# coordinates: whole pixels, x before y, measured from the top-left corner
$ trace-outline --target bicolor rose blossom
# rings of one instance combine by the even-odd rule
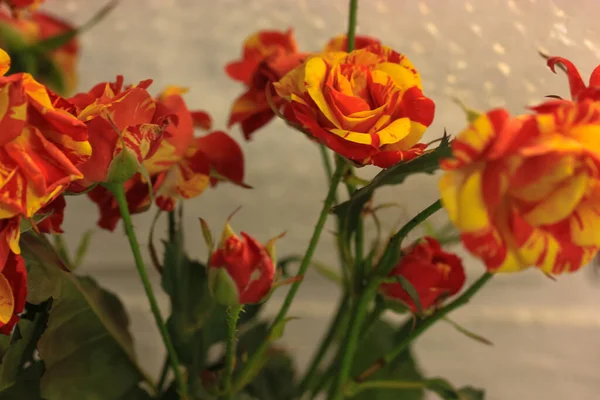
[[[66,207],[66,202],[64,196],[60,195],[37,212],[42,215],[47,214],[42,220],[37,223],[37,227],[39,231],[44,233],[63,234],[62,225],[64,218],[64,210]]]
[[[243,55],[241,60],[230,63],[226,66],[226,72],[232,79],[245,83],[247,90],[234,101],[229,121],[229,127],[239,123],[246,139],[250,139],[254,132],[269,122],[275,115],[267,99],[265,90],[269,90],[268,85],[279,80],[288,72],[295,68],[306,58],[306,54],[298,51],[296,42],[291,29],[285,32],[273,31],[261,31],[250,36],[244,43]],[[280,109],[283,101],[276,95],[272,97],[273,107]]]
[[[548,67],[554,72],[557,64],[563,65],[566,71],[569,83],[571,98],[576,101],[585,99],[600,100],[600,65],[594,69],[590,77],[588,86],[585,84],[579,72],[573,63],[567,59],[560,57],[550,57],[547,62]]]
[[[19,320],[19,314],[23,312],[25,307],[27,292],[27,273],[22,256],[12,253],[10,253],[5,261],[0,268],[0,334],[10,335],[15,325]]]
[[[342,34],[331,39],[324,48],[323,52],[346,52],[348,47],[347,34]],[[379,45],[382,43],[379,40],[368,36],[360,35],[356,35],[354,43],[354,50],[356,50],[364,48],[374,44]]]
[[[405,251],[405,255],[390,273],[388,277],[403,276],[413,287],[418,295],[422,310],[426,310],[437,305],[442,300],[459,292],[464,284],[465,280],[465,274],[461,259],[454,254],[444,251],[438,241],[430,237],[425,237]],[[386,283],[381,285],[379,289],[382,294],[388,298],[399,301],[408,306],[414,312],[418,311],[416,305],[409,294],[403,289],[400,283]]]
[[[372,45],[349,53],[333,52],[310,56],[306,62],[289,73],[274,85],[278,94],[288,102],[286,115],[301,126],[317,140],[336,152],[360,165],[372,164],[386,168],[400,161],[409,159],[421,154],[426,146],[418,143],[426,129],[432,122],[434,114],[434,102],[423,95],[420,76],[408,58],[384,46]]]
[[[77,73],[76,69],[79,53],[78,39],[74,37],[59,48],[49,52],[44,60],[36,60],[40,65],[34,75],[42,83],[61,94],[71,94],[77,86]],[[26,18],[14,18],[5,11],[0,9],[0,28],[9,34],[13,41],[17,38],[27,45],[35,45],[37,42],[70,32],[75,28],[63,20],[42,12],[33,12]],[[0,45],[10,50],[11,43],[3,43],[0,39]],[[21,71],[23,71],[24,66],[17,66]],[[48,63],[52,65],[44,65]]]
[[[79,167],[90,157],[91,149],[85,124],[78,120],[68,112],[58,107],[64,101],[35,80],[28,74],[15,74],[5,77],[0,77],[0,96],[3,100],[0,117],[0,127],[3,133],[0,143],[0,173],[3,183],[0,193],[0,218],[9,218],[21,215],[29,219],[41,208],[60,194],[72,182],[83,177]]]
[[[600,103],[584,100],[579,102],[551,101],[533,109],[539,113],[511,118],[506,110],[496,109],[478,117],[452,143],[453,157],[442,161],[442,168],[446,171],[439,184],[443,203],[452,221],[461,232],[464,245],[472,253],[483,260],[490,272],[512,272],[535,266],[550,275],[576,271],[592,259],[600,245],[600,143],[596,132],[600,132]]]
[[[189,111],[182,95],[186,90],[172,85],[157,96],[155,118],[169,120],[164,128],[164,132],[155,152],[142,163],[151,180],[150,186],[142,174],[136,174],[124,184],[130,213],[138,213],[147,210],[151,204],[150,187],[156,203],[161,209],[169,211],[174,209],[177,199],[188,199],[198,196],[210,185],[215,186],[219,179],[225,179],[243,186],[244,170],[243,154],[238,144],[225,133],[218,131],[194,138],[194,128],[211,129],[211,118],[205,111]],[[100,213],[99,226],[108,230],[114,230],[120,218],[119,208],[111,192],[98,185],[88,195],[98,206]]]
[[[77,117],[87,125],[89,132],[89,140],[93,150],[90,159],[79,167],[85,178],[73,185],[72,191],[80,191],[96,183],[123,182],[132,177],[139,169],[143,161],[150,157],[157,148],[160,141],[164,125],[169,122],[166,116],[157,121],[155,117],[156,105],[155,101],[146,89],[151,84],[151,80],[142,81],[137,86],[123,87],[123,76],[118,76],[115,83],[99,83],[87,93],[80,93],[68,101],[74,106]]]
[[[274,281],[275,273],[275,265],[266,247],[249,235],[242,232],[242,238],[237,237],[227,222],[218,248],[211,256],[208,267],[209,286],[212,294],[219,303],[226,305],[233,305],[259,303],[269,294]]]

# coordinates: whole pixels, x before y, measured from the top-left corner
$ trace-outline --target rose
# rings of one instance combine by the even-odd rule
[[[316,139],[338,153],[360,165],[371,164],[387,167],[401,160],[414,157],[422,152],[423,146],[415,146],[433,119],[434,102],[422,94],[420,77],[413,65],[406,57],[380,45],[373,45],[357,50],[349,54],[344,52],[331,52],[309,57],[306,62],[289,73],[274,85],[278,94],[288,102],[287,114]]]
[[[347,34],[343,34],[335,37],[330,40],[324,48],[323,52],[346,52],[348,47]],[[357,35],[354,40],[354,50],[361,49],[369,46],[374,44],[379,45],[382,43],[379,40],[371,37],[362,35]]]
[[[93,150],[91,158],[79,167],[85,177],[72,186],[72,191],[80,191],[96,183],[121,183],[132,177],[139,169],[143,161],[152,155],[160,142],[163,127],[168,121],[163,114],[160,121],[155,119],[156,102],[146,89],[151,84],[150,80],[142,81],[136,86],[123,88],[123,79],[120,75],[114,83],[102,83],[97,85],[88,92],[79,94],[69,100],[74,107],[78,119],[85,122],[89,131],[89,140]]]
[[[225,305],[233,305],[259,303],[268,295],[271,290],[275,275],[275,266],[267,248],[243,231],[241,239],[235,234],[227,221],[218,249],[211,256],[208,267],[209,289],[218,302]]]
[[[15,59],[20,61],[17,66],[19,72],[25,71],[22,58],[34,56],[34,72],[29,66],[26,71],[31,73],[42,83],[61,94],[67,94],[72,93],[77,85],[77,73],[76,69],[79,52],[78,38],[74,37],[59,47],[51,51],[32,53],[28,50],[26,56],[22,52],[22,48],[26,46],[34,46],[39,42],[50,38],[59,36],[74,30],[73,26],[62,20],[51,15],[41,12],[33,12],[26,18],[14,18],[5,11],[0,9],[0,32],[7,32],[0,36],[0,45],[11,53]]]
[[[139,213],[147,210],[151,203],[150,186],[157,205],[164,210],[173,210],[178,199],[190,199],[199,195],[210,185],[215,186],[219,180],[229,180],[243,187],[244,169],[243,154],[236,142],[223,132],[217,131],[194,139],[194,125],[208,130],[211,126],[211,118],[205,111],[189,111],[182,95],[186,90],[175,86],[171,86],[156,97],[156,110],[154,119],[167,121],[162,138],[155,152],[142,163],[151,181],[149,185],[146,179],[138,173],[124,183],[125,191],[130,213]],[[88,195],[98,206],[100,212],[99,227],[113,231],[120,219],[120,211],[112,193],[101,186],[96,186]]]
[[[60,195],[37,212],[42,215],[43,219],[36,224],[39,231],[44,233],[63,234],[62,225],[64,218],[64,210],[66,206],[66,202],[64,196]]]
[[[271,107],[278,109],[282,104],[282,100],[274,94],[270,105],[264,90],[269,90],[268,84],[277,81],[288,72],[297,66],[306,58],[306,54],[298,52],[297,46],[291,30],[286,32],[270,31],[261,31],[250,36],[245,42],[242,60],[231,62],[226,67],[226,72],[232,79],[243,82],[246,86],[247,90],[234,101],[228,124],[229,127],[239,123],[246,139],[250,139],[253,132],[268,123],[275,115]]]
[[[22,257],[11,252],[0,270],[0,297],[2,300],[0,303],[0,334],[10,335],[15,325],[19,320],[19,314],[23,312],[25,305],[27,293],[27,272]]]
[[[406,250],[405,255],[390,273],[388,277],[402,276],[414,287],[419,298],[422,309],[426,310],[436,305],[443,299],[459,292],[465,281],[465,274],[461,259],[454,254],[444,251],[438,241],[430,237],[425,237]],[[399,301],[407,305],[414,312],[418,311],[416,305],[411,297],[399,283],[385,283],[380,286],[379,291],[388,298]]]
[[[7,98],[7,106],[0,118],[0,128],[3,132],[3,137],[0,141],[0,173],[4,180],[0,193],[0,218],[9,218],[20,215],[30,218],[41,208],[65,190],[72,181],[82,178],[79,166],[89,158],[91,150],[87,137],[86,125],[58,106],[64,101],[37,82],[28,74],[15,74],[7,77],[0,77],[0,92]]]
[[[549,274],[558,274],[577,270],[593,258],[600,245],[600,150],[597,133],[600,129],[600,104],[588,99],[579,102],[551,101],[536,108],[539,113],[511,118],[506,110],[496,109],[478,117],[452,143],[453,157],[442,162],[442,167],[446,172],[439,183],[443,203],[452,221],[462,233],[462,241],[469,251],[484,261],[488,270],[494,272],[511,272],[534,266]]]

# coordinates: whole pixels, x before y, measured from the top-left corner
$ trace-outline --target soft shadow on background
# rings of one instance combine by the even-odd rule
[[[423,141],[439,138],[445,127],[451,135],[465,126],[464,114],[451,100],[456,96],[475,110],[503,106],[515,113],[551,94],[568,95],[567,81],[563,73],[553,75],[537,50],[569,58],[579,67],[584,79],[600,61],[600,37],[597,27],[600,3],[590,0],[476,0],[470,1],[360,0],[359,33],[373,36],[411,59],[422,75],[425,94],[437,101],[436,118]],[[445,376],[458,385],[467,384],[488,388],[488,400],[527,399],[597,399],[600,388],[597,373],[600,367],[600,280],[589,267],[585,272],[552,281],[537,272],[498,277],[468,306],[452,317],[496,344],[487,348],[460,335],[447,326],[437,326],[419,339],[416,351],[427,374]],[[188,106],[211,112],[217,129],[225,129],[231,102],[243,89],[224,75],[223,66],[240,55],[243,39],[257,29],[293,29],[302,51],[320,50],[331,37],[345,31],[347,0],[123,0],[110,16],[83,36],[79,88],[86,91],[98,82],[123,74],[129,83],[152,77],[154,83],[150,89],[154,94],[171,84],[189,87]],[[233,222],[236,230],[246,230],[263,241],[286,230],[288,235],[279,242],[278,254],[303,253],[326,191],[317,148],[298,133],[276,120],[245,143],[237,128],[231,132],[244,148],[247,165],[247,180],[254,190],[222,185],[185,204],[187,245],[193,256],[206,258],[197,217],[203,217],[218,232],[227,216],[238,206],[244,206]],[[121,296],[130,312],[139,355],[149,371],[157,371],[163,358],[160,342],[134,269],[126,240],[119,226],[115,233],[96,232],[84,269]],[[291,323],[283,342],[298,352],[301,364],[307,362],[337,299],[333,286],[316,276],[308,276],[291,314],[302,318]],[[389,213],[388,230],[423,208],[437,197],[435,176],[417,176],[402,186],[378,194],[378,202],[397,202],[404,208]],[[96,221],[98,214],[92,203],[83,197],[70,199],[64,228],[67,241],[74,244]],[[87,21],[104,2],[99,1],[49,0],[45,8],[77,24]],[[334,265],[331,234],[325,234],[315,258]],[[133,219],[144,244],[153,214],[149,212]],[[466,257],[471,277],[483,268],[476,260]],[[277,302],[272,300],[266,312],[276,311]],[[432,220],[438,225],[444,222],[442,214]],[[365,169],[361,174],[370,176],[375,172]]]

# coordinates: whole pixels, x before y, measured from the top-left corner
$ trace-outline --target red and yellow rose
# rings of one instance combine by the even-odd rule
[[[461,259],[454,254],[444,251],[438,241],[430,237],[425,237],[405,251],[405,255],[389,274],[388,277],[402,276],[413,286],[419,298],[421,309],[426,310],[435,306],[442,300],[459,292],[465,281],[465,274]],[[380,286],[379,291],[386,297],[403,303],[414,312],[419,310],[408,292],[407,293],[400,283],[385,283]]]
[[[229,63],[226,67],[227,74],[233,79],[245,83],[247,90],[234,101],[229,121],[229,127],[239,123],[246,139],[250,139],[252,133],[266,124],[275,116],[265,92],[269,83],[277,82],[288,72],[297,66],[306,58],[306,54],[298,51],[296,42],[291,29],[285,32],[273,31],[261,31],[252,35],[245,41],[241,60]],[[282,101],[278,96],[273,95],[272,106],[278,109],[283,105]]]
[[[24,311],[27,294],[27,273],[23,259],[20,255],[10,253],[4,263],[0,265],[0,334],[10,335],[15,325],[19,320],[19,314]]]
[[[138,173],[124,183],[130,213],[138,213],[147,210],[151,203],[151,187],[157,207],[169,211],[174,209],[176,201],[180,199],[188,199],[198,196],[210,185],[216,185],[221,178],[243,185],[244,170],[243,155],[237,143],[224,132],[216,131],[194,139],[194,128],[211,129],[211,118],[206,112],[189,110],[182,96],[186,90],[175,86],[170,86],[157,97],[155,119],[169,121],[164,127],[164,132],[154,152],[142,164],[151,180],[150,185],[142,174]],[[105,187],[97,186],[89,193],[89,197],[98,205],[100,212],[99,227],[113,231],[120,219],[120,213],[113,195]]]
[[[286,115],[301,126],[317,140],[336,152],[360,165],[373,164],[383,167],[388,167],[400,161],[415,157],[423,152],[425,146],[418,143],[426,129],[432,122],[434,114],[434,102],[423,95],[420,76],[408,58],[384,46],[371,45],[350,53],[332,52],[309,57],[306,62],[289,73],[274,85],[278,94],[288,103]]]
[[[484,261],[490,272],[512,272],[533,266],[549,274],[558,274],[577,270],[590,261],[600,245],[600,104],[588,99],[579,102],[551,101],[536,108],[537,114],[512,118],[504,109],[496,109],[478,117],[452,143],[453,157],[442,162],[442,168],[446,171],[439,184],[443,203],[451,219],[462,233],[462,240],[467,249]]]

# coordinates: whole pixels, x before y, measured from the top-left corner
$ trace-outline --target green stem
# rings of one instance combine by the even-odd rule
[[[350,52],[354,50],[355,46],[356,27],[357,23],[357,18],[358,0],[350,0],[349,9],[348,29],[347,36],[347,52]]]
[[[346,337],[340,349],[341,355],[340,367],[332,389],[332,400],[338,400],[343,398],[343,391],[344,385],[349,376],[356,351],[363,321],[368,311],[368,307],[370,302],[375,295],[378,285],[378,281],[373,279],[358,298],[356,303],[352,310],[351,314],[353,317],[350,323]]]
[[[227,311],[227,337],[226,346],[225,369],[223,384],[223,389],[228,399],[232,399],[233,395],[231,391],[233,370],[235,365],[236,333],[237,321],[244,306],[230,306]]]
[[[359,219],[357,225],[355,233],[355,262],[354,275],[355,273],[354,281],[355,293],[360,293],[363,287],[365,274],[365,266],[363,252],[364,237],[363,224],[364,226],[362,219]]]
[[[347,394],[350,397],[356,396],[356,395],[365,390],[372,389],[416,389],[423,388],[426,386],[425,382],[413,381],[415,382],[405,381],[370,381],[357,384],[350,389]]]
[[[318,378],[319,367],[329,349],[332,342],[336,336],[338,336],[343,326],[342,322],[343,322],[349,301],[349,297],[344,295],[336,312],[334,317],[331,322],[326,334],[309,365],[306,374],[298,386],[296,392],[299,396],[312,389]]]
[[[356,382],[362,382],[370,376],[393,361],[397,357],[408,347],[410,343],[418,337],[434,324],[451,312],[466,304],[494,275],[486,272],[475,282],[460,296],[456,299],[430,316],[417,322],[413,330],[399,343],[390,351],[386,352],[386,354],[376,361],[372,366],[368,368],[355,379]]]
[[[368,335],[375,323],[379,320],[386,309],[386,306],[383,300],[381,301],[376,300],[374,309],[371,312],[367,318],[361,329],[359,339],[363,339]]]
[[[334,203],[336,192],[346,166],[344,162],[338,162],[334,173],[332,177],[330,187],[317,222],[311,239],[296,276],[302,278],[306,273],[315,251],[325,224],[326,220],[331,208]],[[233,389],[233,393],[239,391],[249,382],[258,364],[269,346],[269,340],[264,340],[248,361],[241,373]],[[284,321],[294,298],[303,280],[300,279],[292,284],[279,312],[270,327],[267,337],[270,337],[275,329],[279,328]]]
[[[178,388],[179,393],[182,399],[188,399],[188,395],[187,386],[181,372],[179,360],[165,323],[163,319],[155,296],[152,287],[141,253],[131,219],[125,194],[124,188],[122,184],[106,184],[106,186],[113,194],[119,207],[137,269],[147,297],[149,301],[151,310],[154,316],[156,324],[159,330],[168,354]]]

